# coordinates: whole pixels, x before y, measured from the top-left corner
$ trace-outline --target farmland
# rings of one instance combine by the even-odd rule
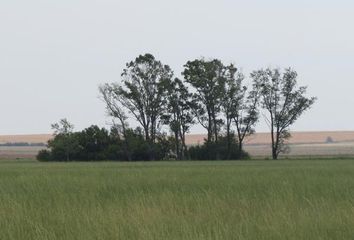
[[[332,143],[328,144],[324,143],[310,144],[290,144],[290,152],[281,156],[281,158],[320,158],[343,157],[354,157],[354,142],[344,142],[342,143]],[[0,159],[5,159],[9,160],[14,159],[34,159],[39,151],[47,147],[35,146],[0,146]],[[259,159],[263,159],[269,157],[271,149],[269,144],[256,144],[254,145],[248,144],[245,145],[245,150],[251,154],[252,158]]]
[[[306,160],[203,162],[110,163],[40,163],[32,161],[15,161],[0,161],[0,239],[177,239],[351,239],[354,234],[354,160]]]
[[[7,160],[16,159],[35,159],[35,158],[39,151],[46,148],[47,147],[33,146],[0,146],[0,159],[9,159]]]
[[[292,137],[289,141],[290,145],[290,152],[280,157],[292,158],[307,157],[313,158],[320,157],[354,157],[354,132],[350,131],[334,132],[296,132],[292,133]],[[270,136],[266,133],[257,133],[246,139],[245,146],[245,150],[250,153],[253,158],[268,158],[271,152],[270,143]],[[0,146],[0,159],[34,159],[39,150],[46,148],[44,147],[36,146],[30,147],[32,146]],[[53,136],[49,134],[37,134],[35,135],[14,135],[0,136],[0,143],[9,143],[24,142],[33,144],[34,143],[46,143]],[[190,145],[202,144],[206,135],[196,134],[187,135],[187,144]],[[326,142],[329,137],[334,142]]]

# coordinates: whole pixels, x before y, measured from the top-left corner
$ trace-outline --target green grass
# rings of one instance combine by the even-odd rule
[[[277,161],[211,162],[194,162],[128,163],[46,163],[10,161],[0,162],[0,239],[8,240],[15,239],[86,239],[194,239],[317,239],[354,239],[354,160],[287,160]]]

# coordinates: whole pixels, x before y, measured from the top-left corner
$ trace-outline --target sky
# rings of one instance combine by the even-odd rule
[[[107,127],[111,121],[106,115],[104,103],[99,99],[98,86],[102,83],[120,81],[120,75],[127,62],[132,60],[140,54],[151,53],[165,64],[169,65],[179,77],[186,62],[200,57],[221,59],[225,63],[233,63],[247,75],[253,70],[269,67],[278,68],[291,67],[299,73],[298,84],[308,86],[308,96],[316,96],[319,100],[290,129],[299,131],[354,130],[354,93],[353,71],[354,67],[354,2],[343,0],[332,1],[320,0],[301,0],[297,1],[283,0],[174,0],[63,0],[59,1],[41,0],[1,0],[0,5],[0,134],[20,134],[51,133],[50,125],[62,118],[66,118],[75,125],[77,131],[94,124]],[[260,133],[269,129],[262,118],[256,128]],[[193,133],[203,133],[202,127],[193,127]]]

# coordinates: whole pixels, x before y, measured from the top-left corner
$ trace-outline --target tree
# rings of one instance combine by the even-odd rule
[[[128,117],[126,113],[123,108],[123,104],[124,102],[120,93],[120,90],[119,85],[112,83],[114,84],[105,84],[100,86],[99,89],[100,94],[102,99],[106,105],[106,108],[108,115],[119,120],[120,126],[116,126],[117,128],[115,129],[121,129],[124,141],[124,151],[128,161],[131,161],[132,157],[131,156],[131,152],[128,139],[127,131],[128,125],[127,121]]]
[[[51,127],[53,131],[54,129],[54,135],[62,134],[67,135],[72,133],[74,129],[74,125],[69,122],[65,117],[64,119],[62,119],[57,123],[52,124]]]
[[[189,152],[191,160],[238,160],[241,156],[245,159],[250,157],[248,155],[246,152],[240,153],[238,147],[237,143],[237,139],[233,136],[231,139],[231,145],[230,152],[228,152],[228,141],[229,141],[226,136],[220,136],[218,141],[216,144],[215,142],[207,144],[207,142],[201,145],[197,145],[189,147]]]
[[[106,157],[105,150],[112,144],[110,136],[108,131],[95,125],[93,125],[76,134],[79,144],[79,148],[80,152],[77,155],[78,160],[94,161],[97,160],[108,160]]]
[[[232,65],[226,66],[224,90],[222,104],[222,108],[225,118],[225,122],[227,146],[227,151],[230,155],[231,149],[231,145],[235,136],[235,134],[232,129],[233,122],[235,124],[237,133],[237,139],[238,151],[241,155],[243,152],[243,144],[245,137],[254,133],[254,126],[258,120],[259,111],[258,110],[259,89],[255,84],[249,92],[247,87],[243,85],[244,75],[240,72]]]
[[[257,122],[259,118],[259,109],[258,109],[260,93],[260,89],[257,84],[253,84],[252,89],[248,91],[247,87],[243,84],[244,76],[241,72],[235,76],[235,89],[233,97],[232,117],[236,127],[238,143],[239,152],[242,153],[243,151],[243,143],[246,137],[254,133],[255,132],[254,127]]]
[[[154,160],[154,146],[160,125],[161,118],[166,101],[165,97],[166,89],[165,90],[166,81],[170,81],[172,79],[173,73],[168,65],[163,65],[160,61],[156,60],[152,54],[139,55],[135,60],[128,63],[122,73],[123,81],[123,85],[118,84],[110,85],[120,101],[120,104],[130,112],[141,126],[145,135],[145,139],[149,144],[150,153],[149,158],[150,160]]]
[[[176,78],[172,81],[168,82],[167,88],[167,103],[163,117],[164,124],[169,125],[170,129],[173,133],[174,136],[175,150],[177,157],[177,159],[182,160],[185,158],[185,153],[187,149],[185,138],[186,134],[194,123],[194,119],[192,110],[193,104],[191,98],[192,94],[188,90],[188,89],[180,79]]]
[[[49,141],[48,144],[49,148],[54,148],[58,151],[53,155],[58,156],[62,154],[60,153],[64,153],[66,161],[70,161],[71,159],[71,155],[75,154],[78,148],[78,142],[76,137],[74,133],[73,134],[74,126],[74,125],[70,123],[66,118],[62,119],[57,123],[52,124],[51,126],[54,131],[54,139]]]
[[[208,61],[204,59],[197,59],[193,61],[188,61],[184,66],[185,68],[182,74],[187,82],[197,91],[192,95],[195,103],[194,113],[200,124],[206,129],[208,134],[207,139],[207,143],[217,142],[219,130],[222,124],[222,119],[220,119],[218,115],[220,114],[225,77],[224,78],[225,68],[221,61],[216,59]]]
[[[237,68],[232,64],[225,68],[225,81],[223,85],[223,89],[221,105],[222,106],[221,110],[224,114],[225,120],[226,136],[227,152],[228,160],[231,156],[231,146],[235,136],[231,128],[233,119],[236,100],[236,98],[235,98],[239,91],[237,79],[235,77],[237,72]]]
[[[297,73],[290,68],[286,69],[282,75],[279,69],[269,69],[254,71],[251,75],[256,85],[260,86],[261,90],[260,93],[262,97],[262,107],[268,112],[268,116],[266,119],[270,127],[271,132],[272,150],[272,155],[273,159],[277,159],[279,154],[285,151],[286,149],[285,141],[290,137],[289,127],[302,115],[304,111],[310,108],[314,103],[316,99],[315,97],[305,98],[307,87],[302,86],[297,88]]]

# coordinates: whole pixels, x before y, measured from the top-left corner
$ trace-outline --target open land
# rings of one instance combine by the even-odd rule
[[[316,133],[293,133],[293,137],[290,141],[291,153],[282,156],[283,160],[277,161],[266,160],[240,161],[160,162],[139,162],[133,163],[101,162],[43,163],[33,160],[38,151],[46,147],[34,146],[0,147],[0,233],[0,239],[86,239],[216,239],[351,239],[354,233],[354,132],[318,132]],[[260,133],[248,138],[245,148],[255,158],[265,158],[270,155],[269,135]],[[0,137],[0,143],[18,142],[45,143],[52,136],[46,135]],[[202,144],[204,135],[190,135],[188,145]]]
[[[41,163],[34,161],[0,161],[0,239],[27,239],[31,240],[54,239],[185,239],[195,240],[222,239],[314,239],[351,239],[354,235],[354,160],[311,160],[186,162],[122,163],[105,162],[93,163]]]

